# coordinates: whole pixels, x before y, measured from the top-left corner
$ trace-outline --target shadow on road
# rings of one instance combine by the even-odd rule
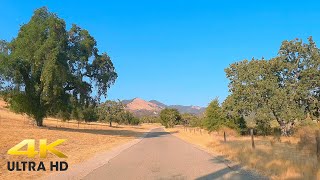
[[[145,135],[145,132],[139,132],[132,130],[126,130],[119,128],[115,127],[111,129],[80,129],[61,127],[44,127],[49,130],[60,131],[72,132],[85,133],[101,135],[109,135],[125,137],[133,137],[137,138],[141,137]],[[159,131],[155,131],[149,132],[147,136],[144,138],[154,138],[159,137],[170,134],[170,133],[162,131],[161,132],[161,128]],[[177,132],[172,132],[175,133]]]
[[[150,132],[145,138],[154,138],[163,136],[176,133],[179,131],[171,132],[171,133],[163,131],[152,131],[154,132]]]
[[[228,166],[220,170],[212,172],[212,173],[196,178],[196,180],[202,180],[221,179],[225,179],[244,180],[253,180],[257,179],[262,180],[267,179],[269,178],[263,177],[255,173],[250,171],[244,170],[242,168],[239,164],[237,164],[230,167]],[[230,163],[232,162],[226,159],[222,156],[217,156],[212,159],[211,160],[212,163],[219,164],[225,164]]]
[[[233,171],[228,167],[225,168],[220,170],[198,178],[195,180],[203,180],[220,179],[230,179],[243,180],[241,179],[246,180],[251,178],[249,178],[244,176],[242,177],[241,175],[237,173],[233,173]]]

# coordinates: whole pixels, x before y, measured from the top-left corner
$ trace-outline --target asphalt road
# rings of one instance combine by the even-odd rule
[[[129,180],[130,179],[200,179],[198,180],[207,179],[264,179],[263,177],[259,176],[255,173],[243,170],[237,166],[230,168],[226,165],[224,160],[220,157],[212,155],[199,149],[192,145],[166,132],[163,129],[159,128],[151,131],[142,141],[130,148],[124,151],[119,155],[112,159],[106,164],[87,175],[84,179],[96,180],[103,179]]]

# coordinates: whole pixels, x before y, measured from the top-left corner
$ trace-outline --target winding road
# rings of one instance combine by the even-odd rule
[[[82,179],[88,180],[113,179],[119,180],[140,179],[157,179],[161,180],[172,179],[197,179],[199,180],[210,179],[266,179],[252,172],[246,171],[238,166],[230,167],[227,165],[222,157],[214,156],[197,148],[193,145],[186,142],[166,132],[162,128],[158,128],[151,131],[142,141],[126,150],[112,159],[108,163],[93,171]]]

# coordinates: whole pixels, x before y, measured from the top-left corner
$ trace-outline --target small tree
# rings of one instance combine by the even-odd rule
[[[167,128],[169,128],[173,127],[178,124],[179,124],[180,120],[181,120],[181,116],[178,110],[177,109],[173,109],[167,108],[165,109],[163,109],[160,113],[160,117],[162,125],[163,125]]]
[[[86,122],[95,122],[97,121],[99,117],[98,116],[97,108],[94,106],[90,106],[82,110],[83,118]]]
[[[222,109],[219,104],[218,98],[216,98],[210,103],[205,112],[205,116],[204,125],[207,130],[211,131],[219,129],[221,126],[226,124],[226,120],[225,115]]]
[[[138,125],[140,123],[140,119],[134,116],[131,112],[127,111],[123,110],[125,111],[120,111],[122,112],[118,113],[118,118],[117,116],[119,124],[123,124]]]
[[[98,111],[99,111],[99,120],[102,121],[108,121],[111,128],[112,125],[112,122],[119,122],[119,114],[124,111],[124,106],[121,102],[120,100],[116,101],[107,100],[105,103],[101,104]]]

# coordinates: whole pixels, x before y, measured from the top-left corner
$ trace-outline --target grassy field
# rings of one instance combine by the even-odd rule
[[[317,161],[315,140],[314,133],[315,128],[304,129],[297,133],[295,137],[283,137],[279,138],[271,137],[255,137],[255,144],[256,148],[252,149],[250,137],[246,137],[238,136],[235,132],[226,129],[227,139],[227,143],[224,142],[223,131],[208,133],[207,131],[196,128],[174,127],[166,130],[172,133],[178,137],[188,142],[198,145],[209,152],[223,156],[228,159],[241,164],[246,168],[254,169],[272,179],[320,179],[320,169]]]
[[[8,149],[25,139],[36,139],[36,147],[38,151],[38,139],[47,139],[49,144],[50,143],[58,139],[67,139],[67,141],[56,147],[69,157],[66,159],[59,159],[55,157],[56,156],[49,153],[48,158],[42,161],[47,162],[57,160],[64,160],[68,162],[70,169],[74,164],[82,162],[98,153],[98,152],[105,151],[113,147],[118,146],[136,138],[141,136],[156,125],[149,125],[145,124],[138,126],[124,126],[108,127],[107,125],[103,126],[100,124],[82,124],[61,122],[55,119],[45,119],[44,123],[45,127],[40,128],[33,125],[33,121],[24,116],[13,113],[6,109],[4,101],[0,101],[0,144],[1,142],[0,151],[0,179],[24,179],[37,178],[50,173],[49,171],[45,172],[9,172],[7,169],[7,161],[31,161],[40,162],[39,158],[32,159],[22,156],[11,156],[7,155]]]

